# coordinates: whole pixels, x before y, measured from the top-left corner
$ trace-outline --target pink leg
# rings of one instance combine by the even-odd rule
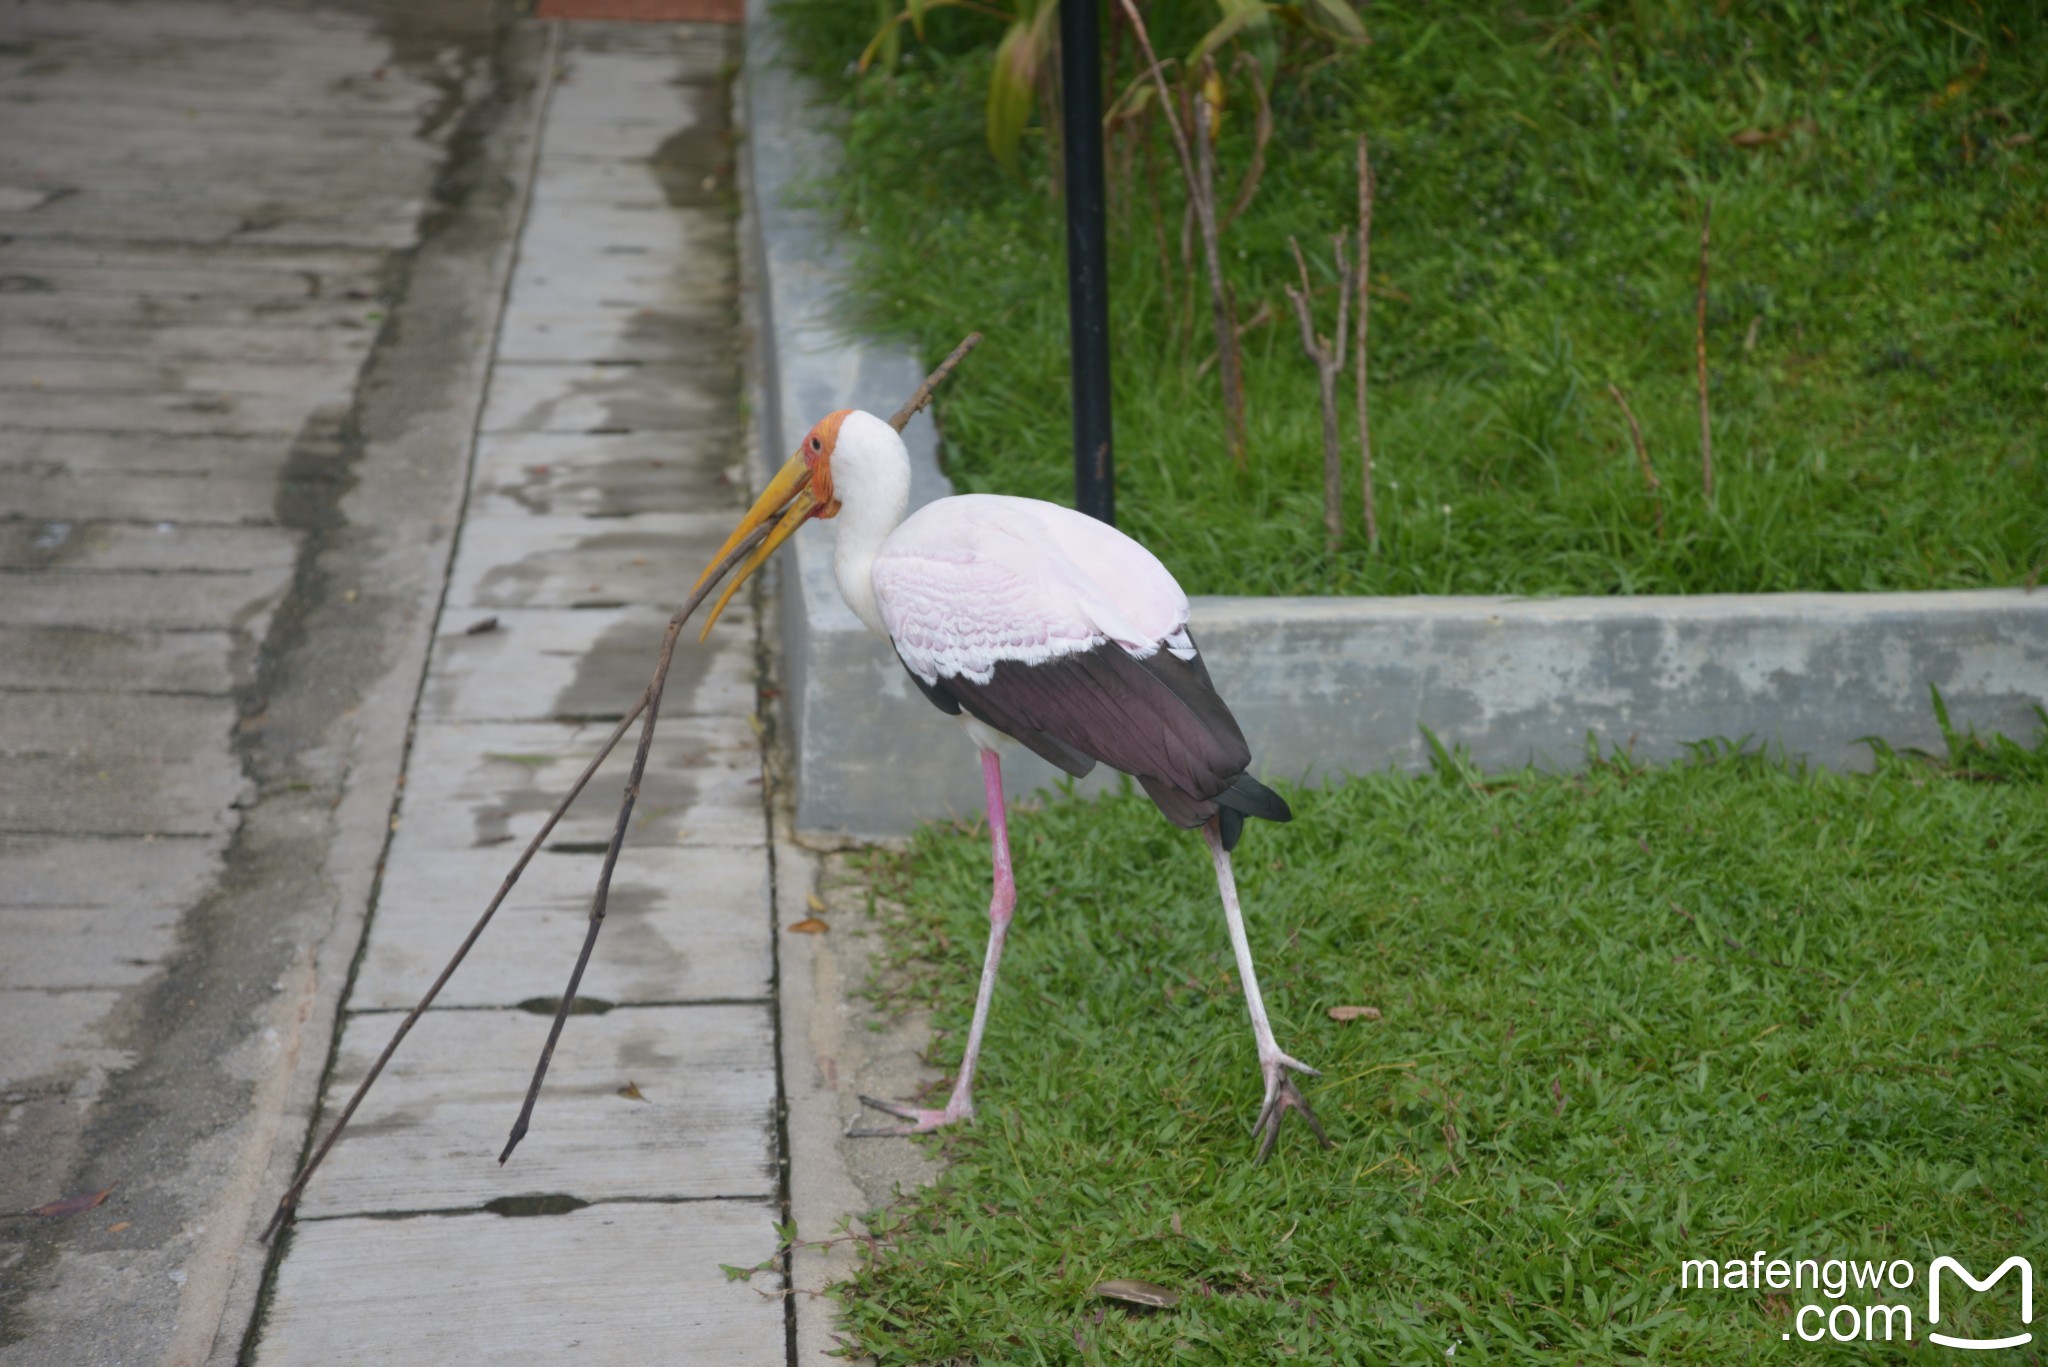
[[[985,1030],[1003,946],[1015,906],[1016,895],[1007,836],[1005,800],[998,753],[985,748],[981,752],[992,850],[993,888],[989,910],[990,932],[969,1038],[955,1085],[944,1110],[923,1109],[863,1096],[862,1103],[910,1122],[907,1126],[854,1132],[857,1137],[927,1133],[973,1116],[972,1082]]]
[[[1298,1110],[1324,1147],[1331,1145],[1316,1117],[1290,1077],[1290,1071],[1319,1077],[1318,1071],[1281,1051],[1271,1029],[1258,985],[1235,886],[1229,853],[1224,849],[1214,820],[1202,829],[1211,854],[1241,983],[1252,1023],[1265,1086],[1264,1099],[1253,1130],[1260,1138],[1255,1161],[1264,1162],[1275,1144],[1285,1113]]]

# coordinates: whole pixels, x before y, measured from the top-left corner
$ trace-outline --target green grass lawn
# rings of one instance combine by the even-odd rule
[[[1204,852],[1138,797],[1056,802],[1013,823],[1021,900],[977,1085],[978,1123],[941,1141],[951,1166],[940,1182],[881,1216],[888,1236],[841,1294],[850,1341],[886,1363],[973,1361],[1610,1362],[1889,1361],[1897,1351],[1782,1340],[1812,1292],[1680,1291],[1680,1261],[1770,1256],[1928,1260],[1951,1253],[1982,1274],[2010,1254],[2048,1251],[2048,752],[2001,743],[1946,764],[1889,756],[1868,777],[1802,772],[1723,748],[1668,767],[1597,761],[1586,774],[1368,776],[1331,791],[1292,791],[1296,821],[1248,830],[1237,861],[1260,972],[1282,1047],[1324,1070],[1304,1087],[1337,1144],[1327,1153],[1291,1127],[1269,1166],[1253,1167],[1248,1126],[1259,1095],[1256,1061]],[[938,1004],[938,1066],[957,1063],[985,931],[986,837],[974,829],[928,829],[907,856],[877,858],[878,888],[903,906],[891,942]],[[1088,1294],[1106,1278],[1141,1278],[1181,1292],[1175,1309],[1133,1312]],[[1944,1310],[1945,1332],[1997,1334],[2015,1299],[2009,1280],[1995,1304]],[[1325,1013],[1335,1005],[1377,1006],[1383,1018],[1338,1025]],[[1925,1281],[1900,1294],[1924,1342]]]
[[[1155,549],[1191,592],[1523,594],[1915,589],[2020,584],[2048,561],[2048,393],[2040,360],[2048,335],[2048,11],[2033,3],[1676,5],[1634,4],[1365,8],[1373,45],[1282,76],[1272,93],[1279,131],[1259,197],[1223,240],[1241,319],[1267,303],[1280,321],[1246,337],[1251,459],[1241,472],[1225,456],[1217,384],[1195,370],[1212,349],[1204,296],[1186,333],[1172,324],[1141,157],[1113,175],[1112,269],[1121,525]],[[1021,180],[999,169],[983,143],[983,99],[999,24],[941,9],[894,70],[851,74],[878,9],[841,0],[781,0],[801,60],[849,110],[845,166],[821,193],[843,214],[861,266],[848,310],[859,325],[911,339],[933,361],[972,327],[989,339],[941,398],[950,472],[963,489],[1070,498],[1063,235],[1043,133],[1028,135]],[[1367,556],[1354,507],[1345,549],[1324,553],[1316,386],[1283,295],[1295,233],[1328,277],[1330,233],[1352,224],[1351,146],[1360,129],[1372,136],[1381,187],[1374,222],[1373,415],[1386,545]],[[1718,499],[1702,501],[1692,358],[1699,223],[1708,195],[1715,228],[1709,328]],[[1185,54],[1217,15],[1213,4],[1156,0],[1148,7],[1162,53]],[[1668,531],[1661,539],[1609,382],[1628,392],[1666,490]],[[1249,159],[1249,97],[1238,87],[1226,112],[1219,161],[1231,186]],[[1181,196],[1163,133],[1156,146],[1168,236],[1178,241]],[[1126,41],[1117,88],[1137,72]]]

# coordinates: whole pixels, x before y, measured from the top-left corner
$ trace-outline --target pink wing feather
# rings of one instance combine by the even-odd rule
[[[985,685],[1001,660],[1034,665],[1113,641],[1136,659],[1148,658],[1163,646],[1182,659],[1192,658],[1186,596],[1156,557],[1130,537],[1073,510],[1037,500],[991,495],[964,495],[932,502],[909,517],[884,542],[873,566],[872,581],[885,625],[907,667],[928,684],[949,676]]]

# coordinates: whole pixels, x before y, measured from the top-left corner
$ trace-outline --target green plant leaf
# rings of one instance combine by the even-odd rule
[[[896,30],[910,16],[907,9],[885,18],[862,52],[857,64],[857,69],[865,74],[878,56],[882,58],[884,67],[894,67],[900,47],[900,40]]]
[[[878,57],[882,58],[884,66],[894,67],[901,41],[897,31],[903,24],[908,23],[919,40],[923,41],[926,16],[933,10],[941,8],[957,8],[1004,18],[1002,12],[972,0],[907,0],[902,10],[886,18],[865,47],[856,68],[864,74]],[[878,8],[886,11],[886,0]]]
[[[1248,28],[1262,26],[1269,18],[1272,7],[1260,0],[1217,0],[1224,13],[1222,20],[1204,35],[1190,55],[1189,60],[1190,65],[1197,63]],[[1333,0],[1341,5],[1343,0]]]
[[[1018,174],[1017,151],[1023,130],[1029,119],[1038,74],[1048,52],[1052,32],[1051,19],[1057,8],[1057,0],[1046,0],[1031,14],[1022,14],[1010,24],[998,48],[987,94],[987,143],[996,160],[1014,174]]]
[[[1363,24],[1348,0],[1304,0],[1303,7],[1311,22],[1345,42],[1363,44],[1369,40]]]

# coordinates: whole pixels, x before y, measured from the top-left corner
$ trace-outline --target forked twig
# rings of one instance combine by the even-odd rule
[[[702,584],[670,620],[652,679],[527,845],[491,901],[430,988],[400,1024],[320,1144],[283,1195],[261,1238],[267,1243],[296,1206],[306,1186],[403,1040],[460,966],[543,843],[636,719],[646,716],[617,821],[593,899],[589,929],[512,1134],[498,1160],[503,1163],[526,1132],[543,1078],[603,923],[612,875],[644,773],[668,671],[682,625],[732,568],[753,551],[774,527],[771,521],[754,530],[706,573]],[[929,402],[935,389],[983,336],[971,332],[929,376],[889,422],[899,431]]]
[[[1354,285],[1354,265],[1347,258],[1343,233],[1332,235],[1333,254],[1339,277],[1336,325],[1328,338],[1316,334],[1313,313],[1313,292],[1306,263],[1297,240],[1290,235],[1290,243],[1301,281],[1301,288],[1284,287],[1297,316],[1303,348],[1317,369],[1324,450],[1324,508],[1327,551],[1334,553],[1342,543],[1341,455],[1336,390],[1337,379],[1343,368],[1347,343],[1347,314]]]

